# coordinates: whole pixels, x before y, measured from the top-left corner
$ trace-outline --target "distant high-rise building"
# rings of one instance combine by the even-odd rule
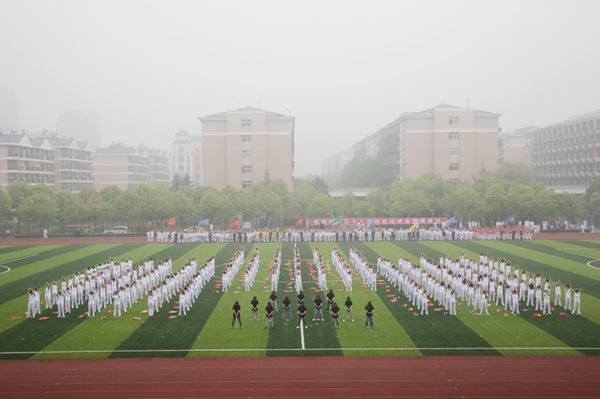
[[[79,110],[74,110],[70,111],[66,111],[61,114],[57,122],[57,131],[63,135],[68,137],[72,137],[79,141],[87,142],[92,149],[97,149],[100,145],[100,121],[97,115]]]
[[[536,129],[532,134],[531,144],[533,165],[546,186],[556,192],[583,193],[594,180],[600,178],[600,110],[581,115],[575,116],[548,126]]]
[[[339,152],[327,158],[323,161],[322,168],[324,175],[335,175],[340,173],[347,163],[351,161],[354,156],[353,149],[348,149]]]
[[[427,173],[433,173],[451,182],[464,181],[472,181],[482,170],[495,171],[498,166],[498,154],[499,114],[477,110],[473,108],[442,104],[423,111],[403,113],[398,118],[360,142],[353,146],[353,153],[368,157],[377,157],[382,166],[381,171],[384,181],[390,183],[395,180],[418,177]]]
[[[114,185],[122,189],[130,189],[140,184],[155,183],[169,184],[169,160],[167,155],[157,150],[154,150],[143,147],[130,147],[126,146],[121,143],[115,143],[105,148],[97,149],[94,158],[95,187],[98,191],[107,186]]]
[[[3,86],[0,86],[0,132],[7,134],[16,132],[19,128],[19,110],[17,94],[11,88]]]
[[[203,185],[219,189],[229,186],[236,188],[245,188],[256,182],[261,181],[268,174],[271,179],[282,179],[291,189],[292,185],[294,162],[294,117],[251,107],[247,107],[239,109],[200,118],[202,125],[202,181]]]
[[[531,142],[533,134],[532,134],[537,128],[533,126],[517,129],[510,131],[504,131],[499,134],[499,165],[510,164],[518,164],[527,166],[531,166],[532,161],[531,154]]]
[[[171,145],[170,157],[171,165],[171,180],[177,175],[182,178],[189,176],[191,183],[196,186],[202,186],[202,155],[201,136],[191,135],[182,130],[176,133],[175,141]]]

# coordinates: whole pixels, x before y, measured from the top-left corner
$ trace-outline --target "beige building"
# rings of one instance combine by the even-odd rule
[[[79,192],[84,188],[94,188],[93,165],[93,152],[85,142],[78,142],[72,138],[62,137],[55,133],[44,133],[40,136],[31,140],[31,142],[38,146],[48,146],[54,150],[54,185],[57,190],[66,190],[74,192]]]
[[[54,160],[55,152],[46,140],[38,142],[33,142],[25,133],[19,133],[13,132],[8,134],[0,133],[0,185],[5,186],[14,181],[23,181],[29,184],[34,185],[42,184],[53,186],[55,181]]]
[[[587,188],[594,180],[600,178],[600,110],[570,118],[552,125],[537,129],[532,134],[532,139],[531,143],[533,166],[547,187],[557,192],[584,193]]]
[[[169,161],[167,156],[163,153],[143,147],[129,147],[125,146],[121,143],[114,143],[110,146],[105,148],[97,149],[94,158],[95,187],[98,191],[107,186],[114,185],[125,190],[132,188],[140,184],[155,183],[169,183]]]
[[[196,186],[202,186],[202,154],[201,137],[189,134],[185,131],[179,131],[176,135],[175,141],[171,145],[170,156],[171,164],[171,181],[177,175],[181,177],[189,176],[191,183]]]
[[[293,182],[294,152],[294,117],[251,107],[246,107],[240,109],[207,116],[200,118],[202,125],[202,181],[203,185],[220,189],[229,186],[236,188],[244,188],[264,179],[267,172],[271,179],[282,179],[291,189]]]
[[[498,143],[499,147],[499,165],[510,164],[518,164],[527,166],[531,166],[532,162],[531,153],[531,142],[533,135],[532,133],[537,129],[535,126],[531,126],[523,128],[517,129],[510,131],[504,131],[499,134],[499,139]]]
[[[382,164],[382,173],[388,183],[400,179],[418,177],[427,173],[434,173],[449,181],[472,181],[482,170],[495,171],[498,166],[498,154],[499,114],[477,110],[473,108],[455,106],[442,103],[432,108],[418,112],[402,113],[400,117],[371,135],[369,140],[363,140],[353,147],[368,156],[376,152],[376,156]]]

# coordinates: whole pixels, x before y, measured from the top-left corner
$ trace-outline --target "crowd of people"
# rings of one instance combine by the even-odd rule
[[[168,243],[248,243],[271,242],[368,242],[395,241],[424,240],[472,240],[475,232],[468,229],[445,227],[426,227],[422,226],[417,228],[379,228],[357,227],[333,230],[315,229],[287,229],[283,231],[274,230],[268,231],[211,231],[207,230],[191,231],[147,231],[146,236],[147,242]]]
[[[477,261],[462,255],[457,259],[447,256],[440,257],[438,261],[433,260],[424,255],[420,255],[419,264],[415,265],[405,258],[400,258],[397,266],[389,260],[379,257],[377,261],[377,272],[398,289],[421,315],[429,315],[429,307],[433,302],[450,315],[456,315],[457,302],[461,302],[480,315],[489,315],[488,304],[493,302],[516,315],[520,314],[522,306],[531,306],[533,311],[539,311],[543,315],[552,315],[551,297],[551,285],[554,284],[554,307],[562,306],[563,287],[560,281],[553,283],[550,279],[512,266],[510,261],[502,259],[490,259],[482,253]],[[565,303],[563,309],[574,314],[581,314],[581,290],[566,285],[564,289]]]
[[[237,273],[241,267],[243,263],[244,259],[244,252],[243,248],[239,248],[225,264],[222,271],[222,291],[226,293],[231,286]]]
[[[259,266],[260,262],[260,255],[259,250],[260,249],[256,248],[246,268],[244,275],[244,287],[246,292],[251,290],[254,283]]]
[[[333,249],[331,253],[331,262],[334,266],[341,280],[345,287],[346,291],[352,291],[352,275],[351,270],[349,266],[343,257],[337,249]]]
[[[84,306],[88,310],[79,316],[93,317],[112,304],[112,316],[117,317],[121,316],[147,295],[148,316],[152,316],[161,309],[164,304],[179,294],[180,313],[184,315],[208,281],[213,277],[215,270],[215,260],[211,257],[201,269],[197,270],[196,258],[190,258],[179,271],[173,272],[172,260],[168,258],[159,263],[149,258],[134,265],[131,259],[119,261],[113,259],[62,278],[57,281],[46,282],[44,286],[44,304],[46,310],[54,311],[58,318],[63,318],[78,308]],[[40,291],[34,286],[28,292],[27,318],[34,318],[41,314]]]
[[[473,235],[476,238],[480,240],[533,240],[533,230],[527,227],[521,226],[499,226],[497,227],[476,227],[472,229]]]

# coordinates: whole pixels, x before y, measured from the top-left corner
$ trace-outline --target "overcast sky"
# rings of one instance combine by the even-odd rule
[[[503,114],[500,125],[505,130],[533,124],[543,126],[572,115],[600,109],[600,1],[505,1],[294,1],[72,1],[0,1],[0,85],[12,88],[19,99],[19,128],[31,131],[53,129],[62,110],[81,110],[99,115],[103,145],[118,140],[130,144],[144,143],[167,150],[177,129],[200,134],[199,116],[251,105],[296,116],[296,176],[320,171],[323,158],[349,146],[394,119],[401,112],[422,110],[443,102],[474,107]]]

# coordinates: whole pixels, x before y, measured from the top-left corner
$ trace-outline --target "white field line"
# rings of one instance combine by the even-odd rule
[[[301,335],[300,333],[301,343],[301,350],[305,350],[305,345],[304,328],[304,324],[303,320],[301,320],[300,325],[300,329]]]
[[[600,261],[599,257],[597,258],[584,254],[579,253],[565,249],[558,248],[555,250],[559,251],[577,255],[583,257],[585,257],[592,260],[589,261],[585,264],[588,266],[596,269],[600,269],[600,267],[594,266],[591,264]]]
[[[0,275],[3,274],[7,273],[11,270],[10,267],[9,267],[4,264],[8,263],[12,263],[21,260],[29,258],[35,256],[39,255],[36,253],[37,254],[33,254],[19,258],[14,259],[6,261],[2,263],[0,263],[0,267],[2,267],[6,269],[5,271],[1,272],[0,271]]]
[[[139,349],[123,350],[113,349],[99,350],[70,350],[14,351],[0,352],[0,355],[43,354],[81,354],[104,353],[171,353],[186,352],[195,353],[258,352],[267,351],[272,352],[303,351],[303,348],[205,348],[198,349],[191,348],[187,349]],[[577,350],[600,351],[600,347],[376,347],[368,348],[352,347],[348,348],[341,347],[337,348],[309,348],[309,350],[314,351],[326,352],[343,350],[346,351],[363,352],[374,351],[386,351],[390,352],[399,351],[410,352],[433,351],[487,351],[491,350],[512,351],[521,351],[525,350],[534,351],[554,351]]]

